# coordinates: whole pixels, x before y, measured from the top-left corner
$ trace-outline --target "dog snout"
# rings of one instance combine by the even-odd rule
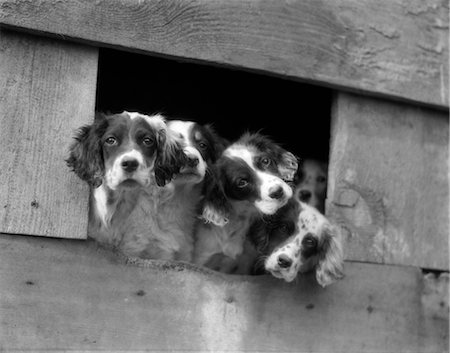
[[[269,193],[269,197],[273,199],[282,199],[280,198],[284,197],[284,192],[282,187],[280,186],[275,186]]]
[[[129,173],[133,172],[138,168],[139,164],[139,163],[136,159],[132,158],[128,158],[130,159],[124,159],[121,164],[123,170]]]
[[[311,199],[312,195],[311,191],[307,190],[300,190],[299,193],[299,197],[300,201],[307,202]]]
[[[286,254],[282,254],[278,257],[277,261],[278,265],[282,268],[285,269],[290,268],[293,262],[291,258],[287,255]]]
[[[199,164],[199,158],[196,156],[192,155],[188,155],[187,163],[188,167],[194,168],[195,167]]]

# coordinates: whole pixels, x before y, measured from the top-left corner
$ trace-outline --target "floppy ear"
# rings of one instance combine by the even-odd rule
[[[211,153],[213,161],[214,162],[218,159],[219,159],[223,152],[230,143],[229,141],[222,137],[218,135],[218,134],[210,123],[203,126],[203,127],[209,141],[213,141],[213,144],[211,146]]]
[[[78,177],[87,182],[93,187],[97,187],[101,185],[104,173],[104,164],[101,143],[101,138],[107,126],[106,116],[100,113],[97,113],[93,124],[81,127],[74,138],[75,140],[69,148],[69,156],[66,160],[67,165],[76,173]]]
[[[344,277],[343,270],[344,258],[341,240],[341,236],[338,228],[333,225],[329,224],[325,226],[323,237],[324,236],[320,257],[316,270],[316,278],[318,283],[323,287],[324,287]]]
[[[157,153],[154,170],[156,182],[158,186],[163,186],[170,182],[175,174],[179,173],[180,169],[189,161],[183,150],[179,142],[168,129],[160,129],[157,133]]]
[[[228,219],[231,208],[231,205],[225,193],[220,165],[214,165],[209,167],[205,176],[204,200],[202,217],[205,223],[212,223],[218,226],[223,226],[228,223]]]
[[[294,181],[294,178],[296,174],[298,167],[298,163],[299,159],[293,154],[291,152],[285,151],[282,155],[282,160],[278,165],[278,170],[282,179],[287,182],[291,182]]]

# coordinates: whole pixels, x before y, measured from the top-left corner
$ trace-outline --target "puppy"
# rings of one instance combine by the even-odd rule
[[[343,253],[340,234],[337,228],[330,223],[317,209],[304,203],[294,197],[274,215],[254,222],[249,232],[249,236],[259,253],[259,264],[263,261],[264,270],[278,278],[282,278],[287,282],[291,282],[296,278],[297,274],[314,270],[318,284],[324,287],[343,277]]]
[[[148,116],[137,113],[122,112],[124,113],[111,115],[97,114],[94,124],[81,127],[70,149],[70,155],[66,162],[79,177],[91,185],[91,208],[88,235],[103,244],[117,248],[126,254],[136,256],[149,251],[149,245],[156,246],[151,253],[154,258],[173,258],[172,253],[169,254],[167,248],[174,247],[172,239],[164,239],[164,232],[154,232],[158,221],[155,212],[162,188],[186,164],[187,160],[180,143],[166,126],[165,120],[161,115]],[[130,217],[137,207],[144,209],[146,217]],[[153,245],[149,239],[156,239]]]
[[[324,213],[327,187],[327,164],[321,161],[312,159],[305,159],[302,164],[299,175],[295,188],[296,192],[296,197],[300,200],[318,209],[322,213]]]
[[[171,120],[167,122],[168,127],[182,143],[183,147],[183,151],[187,157],[188,162],[181,169],[179,173],[174,176],[173,185],[198,185],[202,183],[205,177],[207,171],[208,165],[212,165],[220,156],[228,143],[225,139],[218,135],[210,125],[201,125],[193,121]]]
[[[167,122],[168,128],[181,142],[185,154],[187,158],[187,162],[173,178],[172,182],[166,185],[160,194],[156,209],[158,222],[167,233],[166,238],[173,238],[175,246],[174,250],[178,254],[174,259],[188,262],[192,262],[195,223],[197,222],[203,197],[204,180],[209,165],[213,164],[224,150],[227,142],[222,138],[208,125],[201,125],[191,121],[172,120]]]
[[[247,273],[252,260],[243,255],[246,235],[251,224],[254,220],[262,215],[270,215],[275,213],[280,207],[284,206],[292,195],[292,188],[285,182],[292,180],[298,167],[297,158],[291,153],[286,151],[266,137],[256,133],[246,133],[237,141],[226,148],[222,155],[213,166],[205,184],[205,197],[202,216],[204,222],[199,223],[196,232],[196,241],[194,253],[194,262],[222,272],[231,273]]]

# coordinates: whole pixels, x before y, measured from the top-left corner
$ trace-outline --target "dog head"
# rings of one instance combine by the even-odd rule
[[[93,124],[82,127],[75,138],[75,142],[70,146],[70,155],[66,162],[80,178],[86,181],[95,188],[103,184],[113,191],[120,187],[149,186],[154,179],[160,187],[169,182],[174,174],[179,172],[180,168],[187,162],[179,142],[166,127],[165,120],[161,115],[148,116],[137,113],[124,112],[120,114],[107,115],[98,113]]]
[[[180,169],[180,173],[174,176],[174,183],[198,183],[204,180],[208,165],[214,164],[223,151],[227,142],[216,133],[210,125],[201,125],[191,121],[172,120],[167,122],[168,127],[182,142],[183,150],[187,158],[187,164]]]
[[[264,268],[277,278],[281,278],[288,282],[293,281],[299,272],[306,272],[314,269],[319,285],[326,286],[343,277],[343,253],[340,234],[337,227],[333,225],[316,209],[293,198],[273,216],[257,221],[251,230],[250,235],[258,250],[265,257]]]
[[[223,226],[228,222],[229,215],[233,208],[233,203],[242,202],[263,214],[269,215],[274,213],[285,204],[292,195],[292,188],[282,179],[293,176],[292,168],[297,168],[296,158],[291,153],[286,151],[266,137],[256,133],[247,133],[236,142],[227,147],[222,155],[214,165],[208,175],[209,179],[206,183],[203,217],[206,222],[211,222],[216,225]]]
[[[327,189],[327,164],[317,160],[307,159],[303,161],[299,175],[299,179],[296,183],[295,194],[298,199],[299,200],[316,208],[321,212],[324,213],[326,193]]]

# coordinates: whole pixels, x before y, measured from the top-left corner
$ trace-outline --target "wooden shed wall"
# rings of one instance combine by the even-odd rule
[[[0,30],[0,149],[2,157],[0,161],[0,232],[46,236],[86,238],[87,222],[87,206],[88,188],[73,173],[69,173],[64,161],[75,129],[93,120],[94,115],[98,49],[74,44]]]
[[[209,1],[147,0],[133,1],[111,0],[100,1],[82,0],[74,2],[46,0],[35,1],[21,0],[3,0],[0,5],[0,23],[22,29],[42,32],[62,38],[69,38],[91,43],[187,59],[201,60],[223,65],[255,70],[318,83],[337,88],[390,96],[440,107],[449,107],[448,35],[449,9],[447,0],[410,1],[396,0],[306,0],[283,1],[273,0]]]
[[[302,276],[297,282],[288,284],[269,276],[228,276],[186,265],[161,262],[143,262],[127,265],[119,258],[97,247],[93,242],[0,235],[0,282],[2,286],[0,301],[0,349],[7,351],[28,349],[49,351],[67,349],[97,351],[135,350],[150,351],[186,351],[317,352],[408,352],[435,353],[448,351],[448,305],[441,306],[440,301],[449,302],[444,290],[448,284],[448,277],[423,279],[418,268],[356,263],[345,263],[345,280],[324,289],[317,284],[312,276]]]
[[[346,229],[346,258],[352,260],[408,265],[445,270],[449,269],[449,154],[449,121],[447,113],[376,99],[340,93],[335,96],[332,117],[327,213]]]

